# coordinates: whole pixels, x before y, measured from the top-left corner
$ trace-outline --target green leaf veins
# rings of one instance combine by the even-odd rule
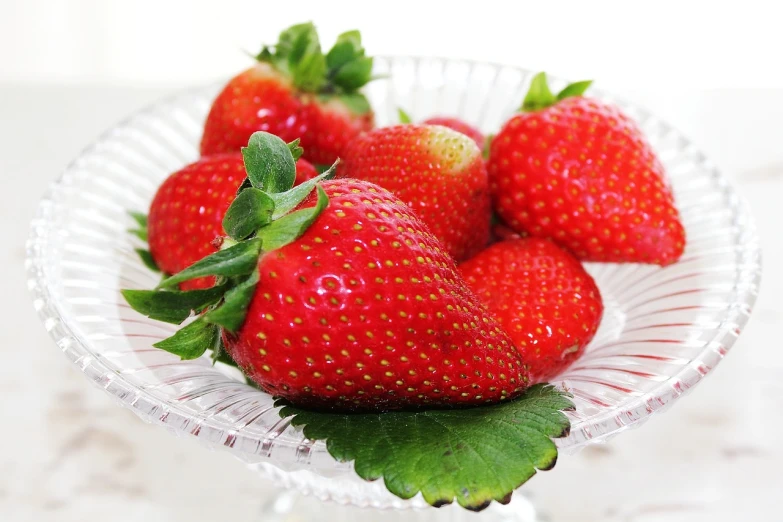
[[[557,449],[552,439],[567,436],[570,424],[563,411],[574,408],[569,395],[550,385],[535,385],[516,400],[495,405],[465,409],[410,411],[360,414],[317,412],[300,409],[281,401],[280,417],[292,417],[291,425],[303,427],[304,437],[316,440],[325,440],[328,452],[340,462],[353,461],[356,474],[367,480],[383,479],[388,490],[402,499],[413,498],[419,491],[430,505],[440,506],[456,501],[459,505],[472,510],[482,510],[492,501],[507,502],[514,490],[533,476],[537,470],[548,470],[554,466],[557,458]]]

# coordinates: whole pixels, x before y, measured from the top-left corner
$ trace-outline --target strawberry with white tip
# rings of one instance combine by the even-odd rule
[[[347,151],[343,163],[338,170],[339,176],[366,180],[386,188],[410,206],[443,244],[449,254],[458,261],[467,259],[479,252],[488,243],[491,211],[487,173],[480,149],[468,136],[440,125],[404,124],[377,129],[358,137]]]

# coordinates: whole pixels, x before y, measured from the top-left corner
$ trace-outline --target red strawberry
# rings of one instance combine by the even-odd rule
[[[297,186],[301,184],[318,176],[318,172],[316,168],[309,162],[303,158],[299,158],[296,162],[295,169],[296,167],[296,174],[294,186]]]
[[[241,152],[204,157],[169,176],[159,188],[153,199],[148,216],[148,242],[153,260],[164,273],[171,274],[177,273],[203,258],[217,251],[214,240],[225,235],[222,224],[224,216],[246,174]],[[296,164],[296,184],[317,176],[315,168],[305,160],[299,159]],[[214,283],[213,276],[183,282],[180,287],[184,290],[212,287]]]
[[[467,136],[442,126],[409,124],[376,129],[357,138],[347,152],[339,171],[340,177],[351,177],[376,183],[389,190],[409,205],[443,244],[450,255],[459,261],[477,254],[488,242],[490,216],[490,203],[486,170],[479,148]]]
[[[439,125],[447,127],[466,135],[474,141],[480,149],[483,149],[485,145],[486,139],[482,132],[475,127],[455,117],[444,117],[433,117],[428,119],[423,122],[424,124]]]
[[[598,328],[603,310],[600,293],[592,278],[576,259],[547,240],[534,238],[505,241],[495,244],[460,266],[460,270],[471,288],[510,336],[529,368],[532,382],[543,382],[556,376],[580,356]]]
[[[365,57],[358,31],[352,31],[342,34],[330,52],[324,55],[321,50],[317,32],[311,23],[293,26],[282,33],[274,51],[266,47],[257,57],[259,64],[231,79],[215,100],[207,118],[201,144],[201,155],[237,151],[246,144],[252,132],[263,130],[277,135],[287,142],[300,138],[308,160],[317,164],[331,164],[342,154],[346,146],[356,135],[373,127],[374,118],[368,102],[358,90],[371,79],[372,58]]]
[[[124,291],[127,301],[144,314],[173,322],[182,321],[182,310],[212,308],[171,338],[155,345],[186,358],[198,357],[222,335],[227,350],[247,376],[269,392],[303,406],[340,410],[378,411],[421,406],[463,406],[495,402],[518,395],[526,388],[528,377],[518,352],[461,278],[454,262],[408,206],[385,190],[368,182],[345,179],[323,182],[317,192],[296,206],[319,178],[287,192],[293,180],[293,163],[267,173],[268,161],[248,162],[248,178],[254,187],[242,189],[223,220],[233,239],[220,251],[160,284],[165,288],[204,274],[221,275],[221,285],[227,288],[222,299],[207,292]],[[274,136],[259,132],[253,137],[262,157],[279,157],[286,145]],[[271,215],[261,211],[271,201],[277,202]],[[160,299],[173,309],[162,311]]]
[[[523,112],[512,117],[492,141],[488,166],[495,210],[511,228],[538,236],[551,238],[580,258],[588,261],[636,262],[666,265],[677,261],[684,249],[685,235],[662,165],[636,125],[616,107],[580,95],[590,82],[574,83],[555,96],[550,92],[542,72],[534,80],[523,106]]]
[[[224,154],[205,157],[170,175],[158,189],[151,204],[148,219],[148,241],[151,255],[158,266],[164,273],[171,274],[177,273],[217,250],[211,242],[224,235],[222,224],[224,215],[246,175],[242,155],[238,152],[233,154]],[[214,283],[214,277],[185,281],[180,285],[183,290],[211,287]]]

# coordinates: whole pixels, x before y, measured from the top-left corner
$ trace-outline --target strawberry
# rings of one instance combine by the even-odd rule
[[[130,305],[146,315],[180,323],[191,309],[208,311],[170,338],[155,345],[186,358],[196,358],[223,340],[224,347],[248,377],[268,392],[302,406],[338,410],[378,411],[427,406],[462,406],[489,403],[517,396],[526,388],[528,379],[522,360],[506,334],[488,314],[460,276],[453,260],[409,207],[386,190],[365,181],[346,179],[326,181],[317,186],[317,197],[310,191],[328,172],[293,189],[293,162],[270,168],[269,158],[280,159],[287,147],[279,138],[262,132],[254,134],[244,156],[250,185],[245,184],[225,216],[224,226],[231,236],[219,251],[160,284],[164,288],[204,275],[220,275],[216,289],[179,292],[167,290],[123,292]]]
[[[458,261],[467,259],[482,249],[488,242],[490,215],[490,202],[486,169],[480,150],[470,138],[449,128],[434,125],[404,124],[375,130],[358,137],[347,151],[339,172],[340,177],[351,177],[375,183],[389,190],[411,207],[443,244],[449,254]]]
[[[537,238],[507,240],[495,244],[459,267],[468,284],[510,336],[529,368],[532,382],[543,382],[556,376],[580,356],[598,328],[603,310],[600,293],[592,278],[575,258],[548,240]]]
[[[663,167],[638,127],[616,107],[581,95],[591,82],[572,83],[556,96],[549,91],[545,75],[541,73],[535,77],[520,113],[512,117],[492,141],[488,169],[495,210],[511,228],[534,236],[549,237],[581,259],[590,261],[633,262],[667,265],[677,261],[684,249],[685,235]]]
[[[297,186],[318,176],[318,171],[312,164],[303,158],[298,158],[295,165],[296,172],[294,186]]]
[[[469,137],[476,143],[479,148],[483,150],[485,145],[486,139],[482,132],[475,127],[455,117],[450,117],[439,116],[426,119],[423,124],[438,125],[444,126],[461,133]]]
[[[279,135],[286,143],[299,137],[307,152],[306,159],[317,164],[331,164],[342,154],[347,144],[360,133],[373,127],[374,118],[368,102],[358,90],[371,79],[372,58],[365,56],[358,31],[349,31],[339,36],[334,46],[326,55],[322,54],[317,32],[311,22],[294,26],[282,32],[275,48],[265,47],[256,58],[258,63],[230,80],[214,101],[206,120],[201,146],[202,155],[239,151],[247,142],[253,132],[260,130]]]
[[[177,273],[217,250],[212,243],[215,239],[224,235],[222,224],[223,217],[245,176],[245,171],[242,155],[238,152],[230,154],[221,154],[202,158],[169,176],[158,189],[151,204],[148,217],[148,241],[151,255],[157,265],[164,273],[171,274]],[[199,278],[181,283],[182,290],[211,287],[214,283],[214,278]]]
[[[238,153],[222,154],[205,157],[170,175],[159,188],[154,197],[149,211],[147,227],[148,241],[152,258],[160,270],[167,274],[177,273],[203,258],[217,251],[215,240],[225,235],[222,225],[224,215],[246,175],[242,154]],[[309,162],[300,158],[296,163],[296,183],[301,183],[316,176],[317,172]],[[212,287],[214,283],[214,277],[183,281],[180,286],[184,290]]]

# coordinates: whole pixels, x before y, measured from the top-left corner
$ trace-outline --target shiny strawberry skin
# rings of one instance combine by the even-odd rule
[[[360,179],[375,183],[389,190],[410,206],[444,245],[450,255],[458,261],[466,259],[479,252],[488,243],[491,208],[486,168],[479,149],[467,136],[442,126],[406,124],[378,129],[358,137],[348,150],[343,164],[338,167],[338,176]]]
[[[314,178],[318,176],[318,172],[314,166],[309,162],[303,158],[299,158],[296,163],[296,169],[295,186],[299,185],[304,182]]]
[[[241,330],[224,338],[227,350],[247,375],[272,395],[284,397],[301,406],[342,410],[387,410],[423,406],[464,406],[494,402],[518,395],[527,385],[527,375],[519,355],[503,332],[470,291],[436,238],[403,202],[376,185],[356,180],[335,180],[322,183],[331,200],[327,208],[298,240],[259,258],[260,281]],[[312,197],[302,205],[313,205]]]
[[[214,241],[225,235],[222,223],[223,218],[246,174],[241,153],[230,153],[204,157],[169,176],[159,188],[151,205],[148,218],[148,241],[153,258],[163,273],[174,274],[186,268],[195,262],[217,251]],[[296,185],[317,176],[317,170],[308,162],[300,158],[296,164]],[[213,286],[215,278],[209,277],[184,282],[179,285],[182,290],[206,288]]]
[[[483,150],[486,139],[482,132],[475,127],[457,118],[453,117],[438,116],[427,119],[423,123],[428,124],[445,126],[463,134],[471,138],[476,143],[479,148]]]
[[[301,138],[301,145],[305,150],[305,154],[308,160],[317,165],[331,165],[338,158],[343,159],[352,142],[361,134],[372,129],[374,125],[374,115],[371,111],[361,114],[354,113],[337,100],[320,101],[309,95],[305,100],[302,110],[303,118],[308,124]]]
[[[308,123],[302,119],[302,104],[296,96],[293,87],[287,79],[272,69],[268,64],[259,63],[230,80],[214,101],[206,120],[200,148],[202,156],[220,153],[239,152],[247,143],[253,132],[261,130],[274,134],[289,142],[304,135],[308,130]]]
[[[492,141],[488,169],[495,210],[511,228],[541,237],[549,237],[581,259],[591,261],[648,263],[666,265],[677,261],[684,249],[685,235],[663,167],[637,126],[617,108],[589,98],[579,96],[564,99],[545,109],[514,115]]]
[[[277,135],[287,142],[300,138],[305,152],[304,157],[312,163],[330,165],[343,153],[346,146],[360,133],[373,127],[373,112],[357,115],[341,107],[337,101],[323,102],[313,95],[298,93],[287,78],[273,70],[269,64],[260,63],[231,79],[214,101],[207,118],[201,143],[201,155],[229,152],[237,152],[246,145],[252,133],[261,130]]]
[[[152,202],[148,217],[148,241],[151,255],[160,269],[165,273],[171,274],[179,272],[199,260],[216,251],[216,247],[211,243],[217,238],[224,235],[222,220],[239,187],[246,175],[242,155],[236,153],[215,155],[203,158],[170,175],[159,188]],[[214,283],[214,277],[197,279],[181,283],[181,289],[186,290],[211,287]]]
[[[536,238],[510,240],[494,244],[472,259],[460,265],[460,270],[468,284],[509,335],[529,368],[532,382],[543,382],[555,377],[580,357],[599,326],[603,311],[601,295],[593,279],[575,258],[548,240]]]

